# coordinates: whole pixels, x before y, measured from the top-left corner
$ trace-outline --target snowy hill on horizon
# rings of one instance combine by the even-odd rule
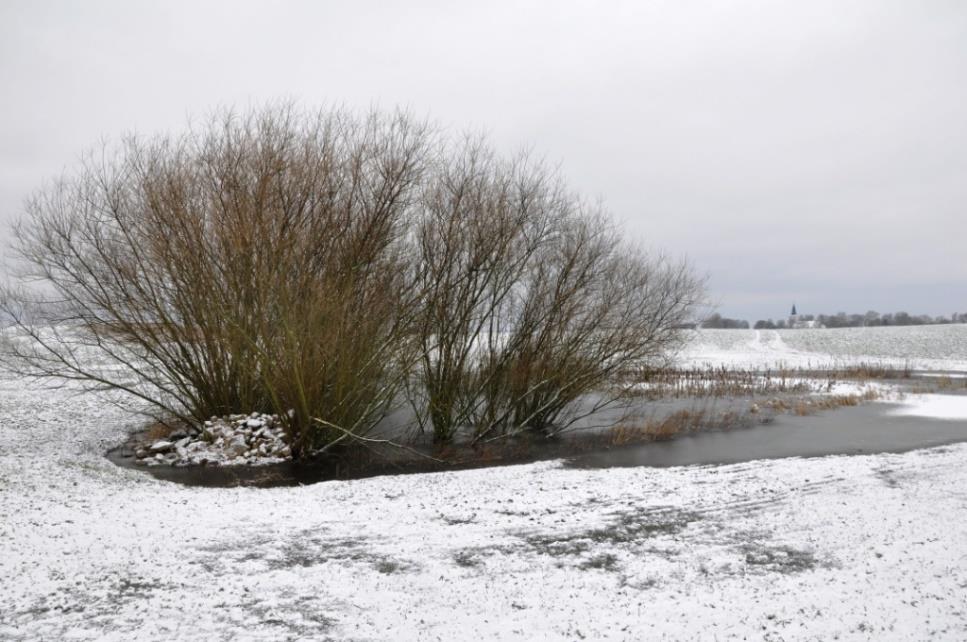
[[[678,356],[678,364],[685,367],[718,366],[732,366],[738,368],[819,368],[838,367],[863,363],[918,370],[967,372],[967,324],[947,325],[826,329],[741,330],[704,329],[692,331],[688,342]]]

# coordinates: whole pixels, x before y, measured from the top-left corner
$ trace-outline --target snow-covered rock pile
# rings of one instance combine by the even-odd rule
[[[214,417],[205,423],[202,429],[194,428],[187,431],[176,431],[166,438],[145,444],[134,453],[139,461],[148,465],[167,465],[176,466],[199,465],[256,465],[282,462],[291,458],[291,450],[284,440],[284,433],[278,416],[257,413],[249,415],[231,415],[223,417]]]

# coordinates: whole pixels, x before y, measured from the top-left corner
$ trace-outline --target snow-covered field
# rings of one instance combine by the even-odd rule
[[[699,330],[691,333],[690,340],[680,356],[680,362],[689,366],[722,365],[750,368],[815,368],[843,366],[863,363],[921,370],[944,370],[967,371],[967,324],[952,325],[829,329],[771,330]]]
[[[743,639],[967,639],[967,444],[889,455],[772,460],[725,466],[577,470],[556,462],[458,472],[386,477],[276,489],[185,488],[109,462],[103,456],[138,420],[92,395],[29,386],[9,377],[0,380],[0,639],[232,640]],[[953,401],[908,396],[904,408],[910,413],[967,421],[967,395]],[[785,345],[804,346],[781,333]]]

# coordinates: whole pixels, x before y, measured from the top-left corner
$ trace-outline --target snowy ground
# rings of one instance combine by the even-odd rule
[[[952,370],[967,371],[967,324],[925,326],[782,330],[701,330],[693,332],[681,356],[683,364],[700,367],[707,365],[749,368],[819,368],[866,364],[922,370]]]
[[[217,640],[344,639],[375,640],[590,639],[967,639],[967,444],[896,455],[779,460],[715,467],[572,470],[556,462],[484,470],[392,477],[263,490],[186,488],[113,466],[101,454],[131,427],[131,417],[91,396],[30,388],[7,378],[0,387],[0,639]]]

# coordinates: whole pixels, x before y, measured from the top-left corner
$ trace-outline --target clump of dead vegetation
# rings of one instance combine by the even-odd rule
[[[859,381],[908,379],[912,378],[912,368],[908,362],[901,367],[896,367],[873,363],[861,363],[838,367],[831,370],[831,375],[840,379],[859,380]]]
[[[636,393],[647,399],[707,397],[718,398],[747,396],[790,392],[801,393],[816,392],[827,386],[832,377],[823,380],[796,374],[790,370],[744,370],[720,366],[709,366],[702,368],[670,368],[646,370],[637,375],[635,379],[637,384]]]
[[[696,408],[679,409],[669,414],[645,418],[629,417],[606,430],[606,446],[618,446],[653,441],[667,440],[681,435],[712,430],[731,430],[772,422],[777,415],[788,414],[799,416],[808,416],[822,411],[856,406],[883,398],[889,393],[878,387],[867,387],[859,391],[842,394],[815,394],[775,396],[759,400],[741,409],[717,410],[714,405],[706,404]],[[788,387],[781,392],[788,392]]]
[[[748,418],[733,412],[718,414],[705,409],[682,409],[660,418],[651,418],[634,421],[623,421],[610,428],[608,432],[608,445],[617,446],[643,442],[669,439],[682,434],[715,429],[731,429],[748,423]]]
[[[794,414],[800,416],[806,416],[819,411],[839,408],[857,406],[872,401],[883,398],[885,393],[881,389],[873,388],[868,388],[856,393],[812,396],[793,399],[793,400],[777,398],[764,401],[762,406],[778,413]]]
[[[944,374],[939,376],[932,377],[914,385],[910,388],[910,392],[915,393],[930,393],[939,390],[947,392],[957,392],[963,390],[967,390],[967,377],[963,376],[952,376]]]
[[[704,367],[644,369],[628,377],[630,393],[645,399],[690,398],[724,398],[758,396],[773,394],[790,393],[806,394],[830,392],[839,381],[866,382],[881,380],[911,379],[912,373],[909,367],[897,368],[875,364],[861,363],[838,367],[819,369],[808,368],[746,369],[709,365]]]

